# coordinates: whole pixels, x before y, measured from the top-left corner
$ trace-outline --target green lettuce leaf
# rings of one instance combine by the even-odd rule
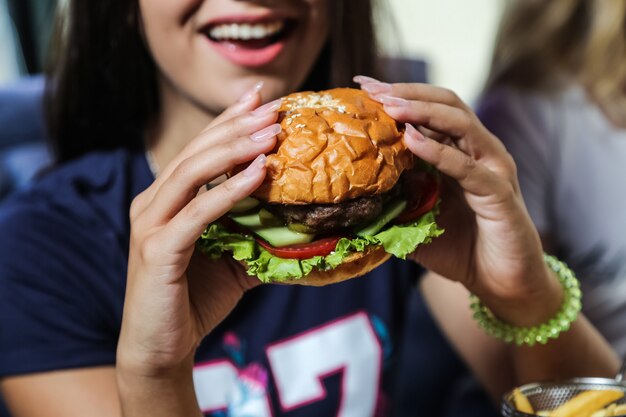
[[[435,221],[437,207],[412,223],[401,225],[395,225],[380,232],[373,236],[340,239],[334,251],[326,256],[316,256],[312,258],[303,260],[279,258],[271,254],[258,245],[252,236],[230,232],[220,224],[216,223],[209,225],[198,241],[198,246],[201,251],[213,257],[219,257],[225,252],[230,252],[235,260],[246,262],[248,275],[256,275],[263,283],[276,282],[298,279],[308,275],[314,268],[320,270],[329,270],[338,266],[350,253],[364,251],[369,245],[382,245],[386,251],[399,258],[405,259],[407,255],[413,252],[419,244],[429,243],[433,238],[442,234],[444,230],[438,227]]]

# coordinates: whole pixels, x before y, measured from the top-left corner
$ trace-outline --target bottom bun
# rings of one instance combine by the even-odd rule
[[[354,252],[347,256],[342,263],[335,268],[327,271],[323,271],[315,269],[306,276],[302,278],[273,282],[277,284],[315,286],[322,286],[337,283],[364,275],[379,266],[390,258],[391,254],[387,253],[382,246],[368,247],[364,252]]]

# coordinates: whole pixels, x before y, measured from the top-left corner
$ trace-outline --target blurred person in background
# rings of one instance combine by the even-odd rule
[[[531,216],[540,233],[544,248],[567,262],[582,281],[584,296],[583,311],[607,338],[622,356],[626,355],[626,66],[626,0],[521,0],[513,3],[503,20],[495,51],[490,81],[478,109],[479,116],[488,129],[501,139],[516,161],[521,190]]]
[[[395,349],[420,262],[431,271],[423,284],[424,295],[458,350],[497,402],[503,392],[522,382],[572,376],[614,375],[619,363],[613,351],[581,315],[566,332],[546,345],[513,347],[487,335],[474,322],[467,294],[472,291],[504,322],[524,328],[548,322],[571,299],[543,258],[541,243],[520,196],[513,162],[501,144],[453,92],[423,84],[387,84],[362,76],[355,80],[397,120],[406,124],[405,143],[412,152],[447,175],[438,221],[448,232],[410,255],[411,261],[391,260],[365,277],[322,288],[262,285],[230,259],[214,260],[195,252],[195,243],[204,229],[257,187],[265,177],[264,155],[275,147],[278,98],[294,90],[349,85],[354,73],[375,74],[371,6],[367,0],[201,1],[122,0],[107,2],[74,0],[59,27],[57,58],[49,79],[48,118],[58,165],[1,206],[0,220],[0,386],[14,417],[65,416],[266,416],[280,414],[299,416],[383,416],[393,414],[393,381],[400,366]],[[251,162],[246,170],[204,193],[204,185],[242,162]],[[441,144],[415,129],[423,124],[432,133],[454,139]]]

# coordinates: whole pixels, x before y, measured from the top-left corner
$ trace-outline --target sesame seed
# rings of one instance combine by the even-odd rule
[[[299,95],[295,97],[291,97],[287,100],[292,103],[286,106],[291,110],[286,113],[289,115],[293,113],[296,109],[304,108],[321,109],[326,109],[333,110],[341,114],[347,113],[346,106],[342,105],[340,101],[329,94],[319,95],[321,94],[311,94],[307,95]],[[294,115],[298,118],[301,114]]]

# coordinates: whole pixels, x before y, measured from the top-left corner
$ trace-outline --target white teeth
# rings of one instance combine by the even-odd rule
[[[235,40],[240,40],[261,39],[272,36],[280,32],[284,27],[284,21],[275,21],[277,22],[258,24],[237,24],[233,23],[229,24],[222,24],[214,27],[210,30],[209,34],[213,39],[220,40],[230,39]]]

